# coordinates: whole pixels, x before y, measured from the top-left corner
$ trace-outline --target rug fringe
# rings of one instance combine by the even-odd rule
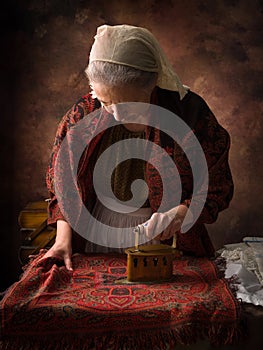
[[[140,334],[140,331],[127,334],[117,334],[115,333],[103,334],[90,338],[88,334],[65,334],[57,336],[52,335],[48,336],[11,336],[1,341],[0,346],[1,350],[55,350],[74,350],[78,349],[85,350],[139,350],[144,349],[165,350],[169,350],[174,348],[176,344],[186,345],[190,345],[195,343],[199,340],[207,339],[211,345],[217,346],[231,344],[231,345],[238,344],[243,333],[241,329],[235,326],[227,327],[220,325],[209,325],[206,330],[198,325],[188,324],[174,330],[156,332],[152,330]]]

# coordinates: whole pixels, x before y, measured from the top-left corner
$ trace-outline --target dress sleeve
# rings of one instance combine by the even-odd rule
[[[196,125],[195,129],[195,133],[201,145],[205,155],[207,163],[209,178],[208,190],[205,205],[197,222],[204,223],[211,223],[215,222],[218,216],[219,212],[227,208],[233,196],[234,186],[229,165],[229,159],[230,137],[228,133],[219,123],[207,105],[205,105],[204,116]]]
[[[51,154],[50,160],[46,174],[46,183],[49,194],[48,215],[48,224],[53,225],[60,219],[65,220],[60,210],[54,189],[54,169],[57,156],[61,144],[66,135],[67,131],[79,121],[87,114],[92,112],[95,108],[95,101],[92,97],[90,93],[81,98],[78,102],[73,105],[64,116],[60,122],[58,126],[53,147]]]

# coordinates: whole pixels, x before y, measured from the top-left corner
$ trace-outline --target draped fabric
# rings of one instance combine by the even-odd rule
[[[212,345],[235,343],[239,336],[240,329],[240,307],[226,280],[222,276],[216,264],[207,258],[186,257],[175,259],[173,265],[173,276],[171,280],[161,283],[127,283],[126,255],[117,254],[96,254],[92,255],[76,254],[72,255],[73,272],[68,271],[60,258],[42,258],[45,253],[44,249],[29,263],[19,281],[13,284],[6,293],[0,304],[1,316],[1,349],[41,350],[106,349],[111,350],[172,349],[175,344],[190,344],[203,337],[207,338]]]
[[[128,25],[117,25],[115,26],[103,25],[98,27],[96,36],[90,52],[89,63],[90,64],[95,61],[102,61],[132,67],[141,71],[154,72],[158,73],[157,81],[156,85],[164,89],[175,91],[178,91],[181,99],[187,94],[188,88],[182,84],[180,80],[157,40],[150,31],[144,28]]]
[[[228,155],[230,144],[229,134],[219,123],[203,99],[191,91],[181,100],[177,92],[157,88],[153,91],[151,103],[162,107],[176,114],[192,129],[202,148],[206,158],[209,175],[209,182],[207,198],[202,213],[193,227],[186,233],[178,235],[178,248],[185,253],[197,256],[211,256],[215,252],[204,224],[216,222],[219,212],[227,208],[233,196],[233,183],[228,161]],[[100,103],[88,94],[75,104],[63,118],[58,128],[47,174],[47,185],[51,200],[49,204],[49,224],[54,224],[59,219],[65,219],[58,204],[54,188],[54,168],[60,146],[67,132],[81,120],[85,117],[87,121],[86,130],[92,137],[98,124],[106,126],[112,116],[92,113],[89,119],[89,114],[100,107]],[[182,192],[181,203],[190,204],[193,187],[193,181],[191,169],[188,159],[180,147],[169,137],[159,129],[146,126],[146,139],[151,141],[163,147],[176,164],[180,177]],[[93,185],[93,171],[96,160],[95,155],[101,142],[103,142],[103,131],[93,138],[88,148],[84,151],[79,163],[78,174],[78,182],[83,202],[87,208],[91,212],[96,201],[96,196]],[[156,212],[162,200],[162,180],[159,173],[151,163],[146,163],[145,177],[149,190],[149,201],[152,212]],[[166,210],[172,208],[173,198],[179,189],[175,186],[170,192],[170,206]],[[187,134],[183,142],[187,143]],[[173,176],[167,172],[167,176]]]

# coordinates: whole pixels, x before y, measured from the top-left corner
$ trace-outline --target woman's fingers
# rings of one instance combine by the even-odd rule
[[[155,231],[156,226],[158,222],[158,213],[154,213],[151,217],[147,222],[147,226],[145,226],[146,232],[147,239],[148,238],[152,238]]]
[[[172,216],[167,214],[168,213],[154,213],[151,217],[149,221],[147,223],[146,232],[146,236],[149,238],[154,238],[154,236],[157,240],[156,236],[161,234],[161,233],[167,229],[173,220],[173,218]]]
[[[67,270],[72,271],[73,271],[71,258],[68,256],[67,255],[64,259],[65,267],[66,265]]]
[[[63,259],[64,261],[65,266],[69,271],[73,271],[72,264],[71,256],[67,250],[66,251],[62,250],[53,249],[51,248],[50,250],[46,252],[46,253],[40,260],[51,257],[54,258]]]
[[[172,237],[176,232],[180,231],[182,222],[180,219],[176,219],[176,217],[170,224],[162,233],[159,238],[159,240],[166,240]]]

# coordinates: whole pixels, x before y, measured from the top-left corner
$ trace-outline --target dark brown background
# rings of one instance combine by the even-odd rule
[[[1,185],[1,280],[2,288],[7,286],[16,279],[21,271],[17,258],[17,251],[19,244],[18,213],[28,202],[48,197],[45,186],[45,173],[57,124],[64,113],[88,88],[87,81],[83,73],[97,27],[102,24],[120,24],[124,23],[143,26],[151,30],[160,42],[182,81],[204,97],[222,125],[229,131],[232,139],[230,162],[235,184],[235,195],[229,209],[221,213],[218,222],[208,228],[216,248],[221,247],[223,243],[240,241],[246,235],[262,235],[262,196],[263,156],[261,151],[263,122],[262,115],[262,1],[251,0],[171,1],[98,1],[33,0],[29,1],[10,1],[1,7],[1,32],[3,41],[1,47]]]

